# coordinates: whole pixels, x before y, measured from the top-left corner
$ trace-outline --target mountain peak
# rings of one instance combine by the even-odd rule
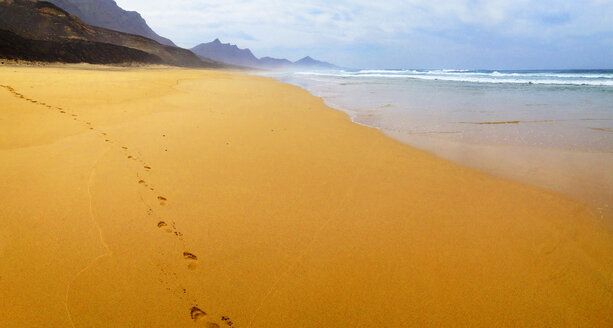
[[[333,69],[337,68],[335,65],[325,62],[314,59],[309,56],[307,56],[295,62],[294,64],[298,66],[306,68],[325,69]]]
[[[200,57],[209,59],[234,65],[250,67],[257,66],[258,60],[249,49],[241,49],[236,45],[229,43],[223,43],[217,38],[211,42],[201,44],[191,49],[195,53]]]

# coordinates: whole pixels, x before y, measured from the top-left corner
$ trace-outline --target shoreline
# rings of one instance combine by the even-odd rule
[[[600,218],[604,220],[613,228],[613,174],[604,170],[597,172],[591,169],[590,165],[605,167],[613,165],[613,153],[552,148],[470,142],[454,140],[433,135],[413,135],[406,131],[388,128],[375,122],[382,114],[370,109],[353,109],[296,83],[289,82],[277,77],[269,77],[275,80],[305,89],[314,96],[322,99],[331,108],[345,113],[353,123],[378,130],[383,134],[406,145],[426,151],[442,159],[498,177],[525,184],[572,198],[590,205]],[[518,121],[496,123],[520,123]]]
[[[20,327],[25,323],[62,327],[154,326],[163,327],[220,326],[245,327],[300,327],[306,323],[343,326],[546,326],[611,326],[613,319],[605,310],[613,303],[613,293],[607,288],[613,280],[613,235],[585,204],[556,194],[458,165],[393,139],[375,129],[354,124],[345,112],[326,106],[323,100],[296,86],[238,72],[178,69],[102,71],[97,70],[25,67],[14,72],[1,67],[0,96],[0,171],[11,173],[0,178],[0,216],[8,218],[0,234],[0,301],[5,310],[0,318],[5,327]],[[32,318],[32,306],[46,309]]]

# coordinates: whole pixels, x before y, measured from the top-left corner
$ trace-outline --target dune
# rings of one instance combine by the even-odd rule
[[[457,327],[613,327],[613,235],[607,222],[597,219],[588,205],[566,197],[463,167],[390,139],[378,131],[352,123],[345,114],[326,107],[321,100],[299,88],[264,78],[229,72],[171,68],[125,69],[79,65],[46,67],[0,66],[0,308],[0,327]]]

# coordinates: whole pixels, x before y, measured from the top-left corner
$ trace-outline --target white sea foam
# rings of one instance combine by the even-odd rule
[[[520,72],[480,71],[456,70],[363,70],[359,71],[339,71],[317,72],[300,72],[296,74],[300,75],[321,76],[344,78],[378,78],[435,80],[473,83],[506,84],[532,84],[545,85],[594,86],[613,86],[613,73],[597,71],[593,72]]]

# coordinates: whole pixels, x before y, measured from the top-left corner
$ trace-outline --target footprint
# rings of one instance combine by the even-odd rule
[[[207,314],[196,306],[195,306],[191,308],[190,315],[192,319],[193,320],[197,323],[204,324],[204,327],[209,328],[217,328],[221,327],[217,324],[209,321],[206,321],[206,318]]]
[[[169,228],[167,223],[164,221],[159,221],[157,225],[160,229],[164,229],[164,230],[165,232],[169,233],[173,233],[172,229]],[[166,228],[165,230],[164,228]]]
[[[233,323],[230,319],[229,317],[223,316],[222,315],[221,320],[224,322],[229,326],[231,327],[233,324]]]
[[[147,170],[151,170],[151,167],[149,166],[145,166],[143,167]]]
[[[197,268],[197,263],[198,259],[197,256],[192,253],[188,252],[183,252],[184,259],[188,261],[188,269],[192,270],[196,270]]]
[[[167,199],[166,198],[162,196],[158,196],[157,198],[160,202],[160,205],[165,205],[167,201]]]
[[[145,184],[147,183],[143,180],[139,180],[138,183],[141,184]],[[131,157],[130,155],[129,158]]]
[[[203,318],[206,317],[206,313],[197,307],[195,306],[191,308],[190,314],[191,318],[195,321],[198,321]]]
[[[193,260],[197,260],[197,256],[192,253],[188,252],[183,252],[184,258],[186,259]]]

